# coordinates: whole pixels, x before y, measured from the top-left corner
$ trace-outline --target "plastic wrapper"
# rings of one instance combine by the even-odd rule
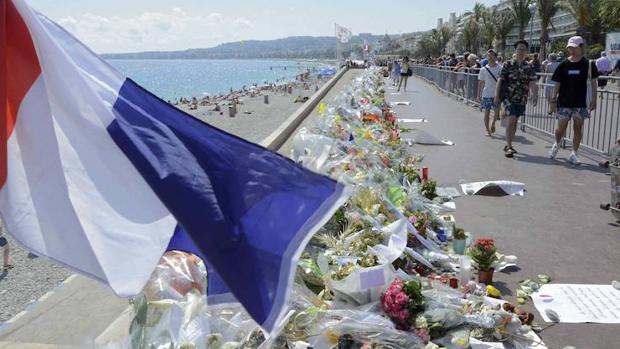
[[[210,332],[206,312],[206,270],[202,261],[192,254],[176,251],[171,251],[164,254],[152,275],[142,294],[135,298],[133,304],[135,316],[130,326],[129,335],[129,345],[132,349],[153,348],[206,348],[205,336]]]
[[[406,222],[401,219],[390,224],[376,231],[372,228],[367,228],[356,233],[350,235],[343,239],[343,250],[346,254],[341,255],[319,254],[317,263],[328,287],[340,301],[354,305],[358,305],[377,300],[389,281],[393,279],[395,271],[391,263],[402,255],[406,245]],[[366,266],[364,260],[374,259],[373,266]],[[355,251],[364,253],[363,255],[351,252]]]
[[[302,128],[294,138],[293,156],[293,160],[304,165],[307,168],[316,172],[324,173],[324,166],[330,156],[331,150],[336,141],[333,139],[325,136],[309,133],[306,128]]]
[[[316,335],[311,342],[313,348],[318,349],[330,349],[335,347],[342,348],[358,348],[363,345],[374,348],[409,348],[414,349],[418,348],[423,349],[426,345],[423,341],[413,334],[409,332],[401,331],[396,329],[391,321],[380,315],[357,310],[333,310],[320,313],[317,320],[318,324],[314,331]]]

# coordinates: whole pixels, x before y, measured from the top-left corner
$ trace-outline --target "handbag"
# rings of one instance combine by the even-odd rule
[[[592,68],[592,63],[589,59],[588,62],[588,69],[587,86],[586,95],[586,107],[589,111],[590,105],[592,101],[592,88],[591,84],[592,76],[592,71],[591,66]]]

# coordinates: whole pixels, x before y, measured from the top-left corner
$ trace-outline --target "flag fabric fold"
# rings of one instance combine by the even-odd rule
[[[287,158],[208,125],[164,102],[112,68],[58,25],[31,9],[21,0],[6,1],[6,37],[2,43],[7,74],[0,83],[6,88],[6,113],[0,121],[7,130],[1,136],[6,147],[0,156],[0,211],[8,231],[22,244],[33,251],[106,283],[120,296],[130,296],[140,292],[164,251],[173,248],[194,252],[204,259],[213,277],[209,279],[210,293],[229,293],[242,303],[250,315],[267,330],[273,329],[284,316],[297,259],[307,241],[346,199],[347,191],[343,185],[301,167]]]

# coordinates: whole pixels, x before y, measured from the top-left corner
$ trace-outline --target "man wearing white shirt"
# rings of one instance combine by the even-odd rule
[[[490,48],[487,53],[488,64],[481,68],[478,75],[478,89],[477,100],[480,104],[480,108],[484,113],[484,123],[487,136],[491,136],[495,131],[495,124],[498,119],[499,121],[499,105],[494,102],[495,91],[498,78],[501,72],[502,66],[497,63],[497,52]],[[491,108],[494,110],[494,118],[489,126]]]
[[[601,76],[606,76],[610,74],[612,70],[612,64],[611,60],[607,57],[607,55],[605,51],[603,51],[600,58],[596,60],[596,66]],[[598,87],[603,88],[607,85],[607,79],[598,79]]]

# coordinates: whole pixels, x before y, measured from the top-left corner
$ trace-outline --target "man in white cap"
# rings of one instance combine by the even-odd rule
[[[604,51],[601,52],[601,57],[596,60],[596,66],[601,76],[606,76],[610,74],[612,70],[612,64],[611,60],[607,57],[607,53]],[[598,82],[598,87],[603,88],[607,85],[607,79],[599,79]]]
[[[558,125],[555,134],[555,142],[548,153],[551,159],[555,158],[558,152],[560,143],[565,134],[568,123],[572,118],[574,131],[573,142],[573,148],[568,160],[575,165],[580,164],[578,152],[582,137],[582,131],[584,120],[590,117],[590,112],[596,109],[597,101],[597,85],[596,80],[600,74],[595,64],[584,57],[584,39],[579,36],[573,36],[568,41],[567,46],[570,56],[558,66],[552,77],[555,87],[551,97],[551,110],[557,110]],[[591,88],[589,97],[587,91]]]

